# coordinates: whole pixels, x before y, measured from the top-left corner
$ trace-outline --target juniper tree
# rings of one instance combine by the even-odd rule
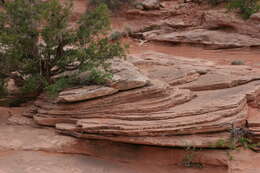
[[[72,8],[72,2],[62,4],[57,0],[15,0],[13,1],[6,1],[2,6],[0,13],[0,77],[2,80],[10,76],[14,71],[22,76],[24,80],[23,85],[24,90],[31,90],[48,88],[60,82],[51,78],[57,74],[68,70],[77,69],[80,71],[93,71],[98,72],[99,67],[107,67],[107,60],[111,59],[116,56],[120,57],[124,56],[124,48],[117,42],[111,43],[107,36],[110,24],[108,15],[109,13],[106,5],[101,5],[95,9],[89,10],[75,23],[71,24]],[[60,85],[62,89],[65,85]]]

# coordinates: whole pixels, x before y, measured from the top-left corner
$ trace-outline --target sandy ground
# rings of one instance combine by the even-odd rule
[[[128,38],[124,38],[123,42],[129,45],[128,53],[140,53],[145,51],[149,51],[151,50],[178,56],[182,56],[186,57],[195,58],[207,59],[216,62],[220,64],[229,64],[233,61],[238,60],[243,62],[247,65],[254,66],[260,68],[260,48],[241,48],[231,49],[211,50],[200,46],[182,45],[175,45],[168,43],[150,42],[140,45],[140,41]],[[130,24],[134,25],[142,25],[142,22],[138,21],[132,21],[129,23],[122,13],[123,12],[119,12],[120,15],[114,16],[113,15],[111,19],[112,23],[112,30],[122,30]],[[74,0],[73,15],[74,20],[78,19],[81,14],[86,10],[88,5],[88,1],[84,0]],[[65,1],[67,0],[62,0]]]
[[[129,45],[129,53],[141,53],[145,51],[155,51],[164,53],[172,55],[193,58],[207,59],[208,60],[213,61],[219,64],[229,64],[234,61],[237,60],[244,62],[247,65],[253,66],[259,68],[260,68],[260,49],[252,48],[246,48],[226,49],[214,50],[196,46],[186,45],[175,45],[167,43],[149,42],[145,43],[141,45],[140,41],[131,39],[124,39],[123,42]]]

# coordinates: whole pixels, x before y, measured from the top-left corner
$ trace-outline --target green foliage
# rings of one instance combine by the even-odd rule
[[[127,35],[125,32],[122,32],[116,31],[112,33],[109,38],[110,38],[110,40],[114,41],[119,40],[123,37]]]
[[[24,94],[37,93],[40,89],[41,91],[42,86],[44,86],[48,83],[39,75],[33,75],[35,76],[31,76],[22,82],[24,83],[21,89],[22,94]]]
[[[260,9],[260,4],[259,6],[260,1],[258,0],[230,0],[230,2],[228,6],[229,9],[232,10],[239,10],[240,13],[243,18],[247,19],[253,14],[259,11]]]
[[[198,162],[196,162],[194,161],[196,156],[196,148],[192,147],[188,147],[184,150],[186,150],[186,154],[183,159],[182,161],[182,165],[186,167],[193,168],[203,168],[203,164]]]
[[[225,147],[229,149],[229,150],[233,150],[238,149],[239,146],[244,148],[247,149],[253,149],[259,146],[258,145],[258,144],[253,143],[253,141],[247,137],[251,136],[249,135],[251,134],[250,131],[247,130],[249,129],[241,128],[234,127],[233,123],[232,126],[230,130],[231,136],[228,140],[220,139],[216,142],[215,147]]]
[[[90,0],[90,4],[96,6],[97,6],[101,4],[106,4],[109,9],[113,11],[114,11],[120,8],[121,5],[131,2],[131,0]]]
[[[227,143],[224,139],[220,139],[216,142],[215,147],[224,147],[228,144]]]
[[[85,80],[80,81],[79,85],[80,84],[86,84],[84,85],[93,83],[96,84],[103,84],[108,80],[112,78],[112,74],[111,73],[101,72],[103,71],[92,70],[89,75],[89,77]]]
[[[257,145],[259,144],[253,143],[251,139],[244,137],[240,137],[242,138],[238,138],[240,139],[238,140],[241,146],[246,149],[253,149],[259,146]]]
[[[44,88],[47,93],[49,97],[53,98],[57,96],[59,92],[63,90],[72,86],[73,86],[74,80],[74,78],[71,78],[63,77],[59,79],[54,83],[49,85],[48,85]]]
[[[57,81],[53,80],[53,76],[65,71],[77,69],[81,72],[86,71],[95,71],[98,73],[99,69],[106,71],[109,66],[108,60],[117,57],[124,57],[124,49],[119,42],[111,42],[106,34],[110,28],[109,11],[105,5],[101,5],[94,9],[87,11],[77,22],[77,27],[71,27],[69,24],[71,18],[72,2],[62,4],[57,0],[16,0],[14,1],[8,1],[2,6],[3,10],[0,11],[0,78],[3,79],[10,76],[11,72],[17,71],[26,79],[22,91],[26,93],[37,90],[39,91],[45,88],[52,94],[63,89],[68,86],[65,79],[61,79]],[[89,80],[94,82],[97,76],[98,83],[101,77],[97,75]]]

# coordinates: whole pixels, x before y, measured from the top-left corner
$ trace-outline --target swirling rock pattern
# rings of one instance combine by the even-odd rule
[[[260,71],[246,66],[220,66],[208,61],[191,59],[163,54],[155,52],[147,52],[139,55],[129,55],[127,62],[121,60],[117,60],[117,64],[114,68],[121,66],[123,68],[117,68],[116,72],[117,78],[116,85],[111,85],[112,81],[107,84],[110,86],[89,86],[78,89],[71,89],[61,92],[57,100],[51,101],[43,95],[36,101],[34,107],[24,115],[33,117],[36,122],[41,125],[53,126],[61,133],[70,135],[81,138],[96,139],[102,139],[130,143],[164,146],[181,146],[212,147],[220,140],[229,140],[231,136],[230,129],[235,126],[237,128],[244,128],[248,117],[248,105],[258,105],[258,99],[260,95]],[[120,89],[114,86],[132,86],[125,89]],[[65,96],[69,98],[78,98],[68,101],[64,101]],[[135,76],[141,75],[138,77],[131,77],[131,73]],[[130,73],[125,74],[127,68]],[[81,93],[85,97],[80,97]],[[87,93],[92,97],[87,97]],[[63,102],[58,101],[63,98]]]

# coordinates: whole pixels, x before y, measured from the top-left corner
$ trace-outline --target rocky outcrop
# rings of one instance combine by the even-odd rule
[[[126,90],[132,89],[145,86],[145,85],[149,84],[150,81],[149,80],[146,76],[139,72],[139,69],[137,68],[132,64],[126,61],[120,60],[121,59],[116,59],[112,62],[111,63],[111,73],[113,73],[113,75],[112,79],[107,82],[109,86],[119,90],[121,91]]]
[[[146,40],[155,41],[160,41],[176,43],[195,44],[199,44],[208,46],[219,49],[220,48],[226,48],[247,47],[251,47],[260,46],[260,39],[250,37],[250,36],[238,34],[236,33],[229,33],[221,31],[217,31],[201,29],[196,29],[196,30],[177,32],[164,33],[164,31],[152,31],[144,33],[143,32],[144,37]]]
[[[218,10],[209,10],[203,13],[201,17],[201,24],[203,28],[211,30],[219,30],[230,33],[236,33],[244,35],[248,35],[252,37],[253,38],[260,38],[259,29],[258,25],[254,22],[251,20],[244,20],[238,15],[234,13],[230,12],[226,9],[222,9]],[[254,20],[255,16],[251,18]]]
[[[259,12],[257,13],[256,13],[250,16],[250,20],[256,21],[260,21],[260,12]]]
[[[137,10],[133,13],[133,11],[128,11],[131,16],[150,16],[142,25],[139,24],[139,30],[133,29],[134,33],[136,33],[131,35],[137,37],[150,41],[170,42],[176,44],[190,44],[203,45],[215,49],[245,47],[256,47],[260,46],[260,37],[259,32],[260,30],[257,15],[257,13],[253,15],[250,20],[244,20],[238,15],[225,9],[216,9],[201,7],[193,3],[179,3],[175,1],[167,1],[163,3],[164,9],[156,11],[156,15],[152,14],[153,12]]]
[[[159,9],[160,7],[160,0],[145,0],[139,3],[142,5],[145,10],[150,10]]]
[[[232,135],[230,131],[233,127],[240,128],[244,127],[248,118],[248,103],[252,103],[256,101],[260,94],[260,71],[246,66],[219,66],[208,61],[191,59],[180,57],[176,57],[164,54],[153,52],[149,52],[138,55],[132,55],[128,57],[128,62],[121,62],[129,65],[133,71],[129,74],[127,68],[121,68],[120,63],[116,65],[118,70],[114,68],[114,72],[119,80],[117,85],[110,85],[110,87],[93,86],[83,87],[82,90],[78,89],[73,89],[61,92],[58,98],[65,100],[66,95],[74,102],[70,104],[62,102],[51,101],[43,95],[35,103],[34,107],[26,115],[32,117],[38,124],[55,127],[60,133],[67,134],[80,138],[95,139],[102,139],[127,143],[141,144],[163,146],[181,146],[212,147],[220,140],[229,141]],[[139,74],[149,82],[141,85],[135,85],[135,87],[126,87],[127,89],[118,89],[126,82],[132,84],[140,78]],[[83,97],[79,96],[78,90],[82,91]],[[107,89],[117,92],[103,92]]]

